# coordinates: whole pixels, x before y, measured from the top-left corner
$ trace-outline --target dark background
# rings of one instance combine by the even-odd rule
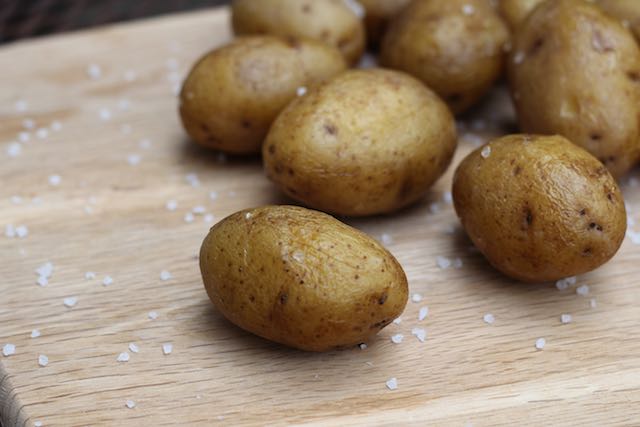
[[[138,19],[146,17],[227,4],[231,0],[0,0],[0,44],[28,37],[39,36],[84,28],[108,23]]]

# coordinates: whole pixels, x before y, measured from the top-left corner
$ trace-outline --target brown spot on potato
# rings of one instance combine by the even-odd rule
[[[602,134],[598,132],[592,132],[591,134],[590,132],[589,138],[594,141],[600,141],[602,138]]]
[[[584,208],[579,211],[579,212],[581,216],[585,216],[586,214],[586,208],[585,210]]]
[[[514,176],[518,176],[521,172],[522,170],[521,165],[520,167],[519,165],[514,168],[513,173]]]
[[[325,125],[324,123],[324,128],[325,132],[329,134],[334,136],[337,134],[338,130],[335,125],[334,125],[330,123],[326,123]]]
[[[250,129],[251,127],[251,122],[249,120],[245,119],[244,118],[241,122],[241,126],[245,129]]]
[[[594,222],[592,222],[589,224],[589,228],[592,229],[594,229],[601,232],[603,231],[603,227],[600,225]]]
[[[274,144],[270,144],[268,147],[268,153],[271,154],[275,154],[276,150],[276,148]]]
[[[278,298],[279,303],[282,305],[286,304],[288,299],[288,294],[285,292],[281,292]]]
[[[539,50],[543,47],[544,43],[544,40],[541,36],[534,41],[528,52],[528,56],[530,56],[534,55],[539,52]]]
[[[378,303],[379,305],[383,305],[386,301],[388,297],[389,296],[385,293],[383,293],[378,299]]]
[[[592,249],[590,247],[586,247],[588,248],[583,249],[582,254],[584,256],[591,256],[592,254]]]
[[[627,71],[627,76],[632,82],[636,83],[640,82],[640,73],[636,71],[629,71],[628,73]]]

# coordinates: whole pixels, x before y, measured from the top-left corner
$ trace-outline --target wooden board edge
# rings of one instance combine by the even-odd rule
[[[24,406],[20,402],[9,375],[5,368],[3,363],[0,360],[0,425],[4,427],[26,426],[28,418],[25,413]]]

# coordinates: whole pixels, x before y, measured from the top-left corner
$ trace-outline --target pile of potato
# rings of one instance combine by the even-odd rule
[[[235,0],[232,4],[232,25],[238,38],[200,58],[183,84],[179,111],[185,129],[196,143],[232,154],[262,154],[266,174],[287,196],[305,206],[339,216],[364,216],[391,213],[420,200],[451,163],[457,142],[454,118],[477,104],[495,83],[506,75],[522,134],[505,136],[476,149],[457,166],[452,189],[455,209],[468,236],[493,266],[514,279],[530,282],[550,281],[591,271],[609,260],[619,249],[627,227],[624,201],[615,179],[623,177],[640,160],[640,49],[633,35],[640,36],[640,0]],[[374,335],[404,311],[408,293],[407,277],[395,258],[375,240],[321,212],[293,206],[268,206],[239,212],[214,225],[202,246],[200,261],[204,284],[212,302],[230,321],[255,334],[301,349],[319,351],[358,344]],[[382,68],[348,69],[358,63],[367,46],[377,51]]]

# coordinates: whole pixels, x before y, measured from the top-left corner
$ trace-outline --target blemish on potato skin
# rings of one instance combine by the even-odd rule
[[[538,37],[534,42],[528,52],[527,56],[532,56],[539,52],[539,50],[543,47],[544,43],[544,38],[540,37]]]
[[[288,299],[288,294],[285,292],[281,292],[278,298],[279,303],[282,305],[286,304]]]
[[[329,134],[334,136],[337,135],[338,131],[338,130],[335,125],[331,124],[332,123],[326,123],[328,124],[324,124],[324,128],[325,132]]]

